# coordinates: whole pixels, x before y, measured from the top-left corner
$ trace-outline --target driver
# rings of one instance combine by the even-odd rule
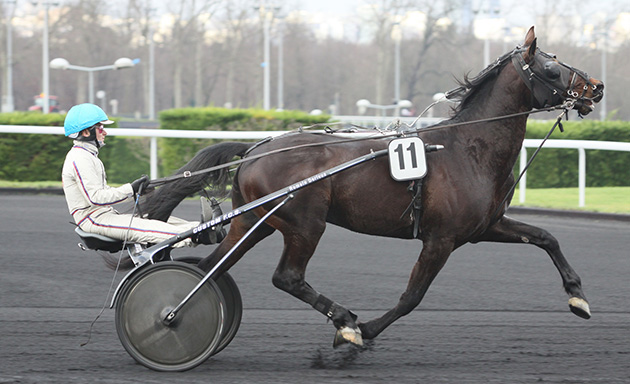
[[[84,103],[72,107],[67,114],[64,123],[65,136],[74,139],[74,144],[66,156],[62,171],[63,190],[70,213],[78,226],[85,231],[135,243],[149,243],[156,244],[197,226],[199,222],[191,222],[171,216],[167,222],[142,218],[119,213],[111,205],[131,200],[148,185],[149,180],[146,174],[136,180],[118,187],[111,187],[107,185],[105,169],[98,156],[100,148],[105,145],[106,132],[103,126],[113,123],[101,108],[94,104]],[[177,247],[192,246],[198,244],[211,244],[216,242],[210,234],[211,230],[207,230],[173,245]]]

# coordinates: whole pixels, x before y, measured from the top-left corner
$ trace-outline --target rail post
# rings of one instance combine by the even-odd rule
[[[153,136],[150,140],[150,178],[153,180],[158,178],[159,177],[158,172],[158,164],[157,141],[157,137]]]
[[[519,202],[524,204],[526,197],[526,171],[519,182]],[[523,172],[526,166],[527,162],[527,150],[525,146],[521,147],[520,155],[519,174]]]
[[[579,156],[578,161],[578,182],[579,196],[578,207],[585,207],[585,181],[586,175],[585,177],[586,166],[585,149],[582,147],[578,148],[577,147]]]

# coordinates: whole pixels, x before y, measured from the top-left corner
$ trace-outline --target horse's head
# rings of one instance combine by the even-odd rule
[[[533,103],[534,108],[541,108],[560,105],[568,101],[573,102],[573,107],[582,115],[586,115],[594,109],[594,104],[600,101],[603,96],[604,84],[600,81],[590,77],[585,72],[558,61],[554,55],[547,54],[536,47],[536,39],[533,26],[527,33],[524,45],[513,52],[512,61],[517,71],[532,93]]]

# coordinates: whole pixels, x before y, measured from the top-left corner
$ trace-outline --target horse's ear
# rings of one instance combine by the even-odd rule
[[[533,43],[536,38],[534,30],[534,26],[531,26],[526,35],[524,45],[522,45],[526,47],[529,46]]]
[[[527,51],[523,56],[524,60],[529,64],[533,61],[536,51],[537,45],[537,38],[534,38],[533,42],[528,47]]]
[[[525,38],[524,47],[528,47],[527,52],[522,56],[524,56],[524,60],[528,63],[532,60],[535,54],[537,43],[537,39],[535,35],[534,29],[533,25],[528,31]]]

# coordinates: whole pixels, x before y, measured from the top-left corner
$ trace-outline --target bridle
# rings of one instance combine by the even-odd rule
[[[585,97],[590,87],[594,92],[598,86],[592,83],[587,73],[557,60],[555,55],[550,55],[537,48],[534,57],[534,61],[530,64],[525,62],[524,54],[526,49],[518,47],[509,55],[517,72],[532,94],[532,105],[538,109],[562,104],[571,98],[579,108],[586,100],[592,101],[596,97]],[[581,92],[574,90],[579,77],[585,82]]]

